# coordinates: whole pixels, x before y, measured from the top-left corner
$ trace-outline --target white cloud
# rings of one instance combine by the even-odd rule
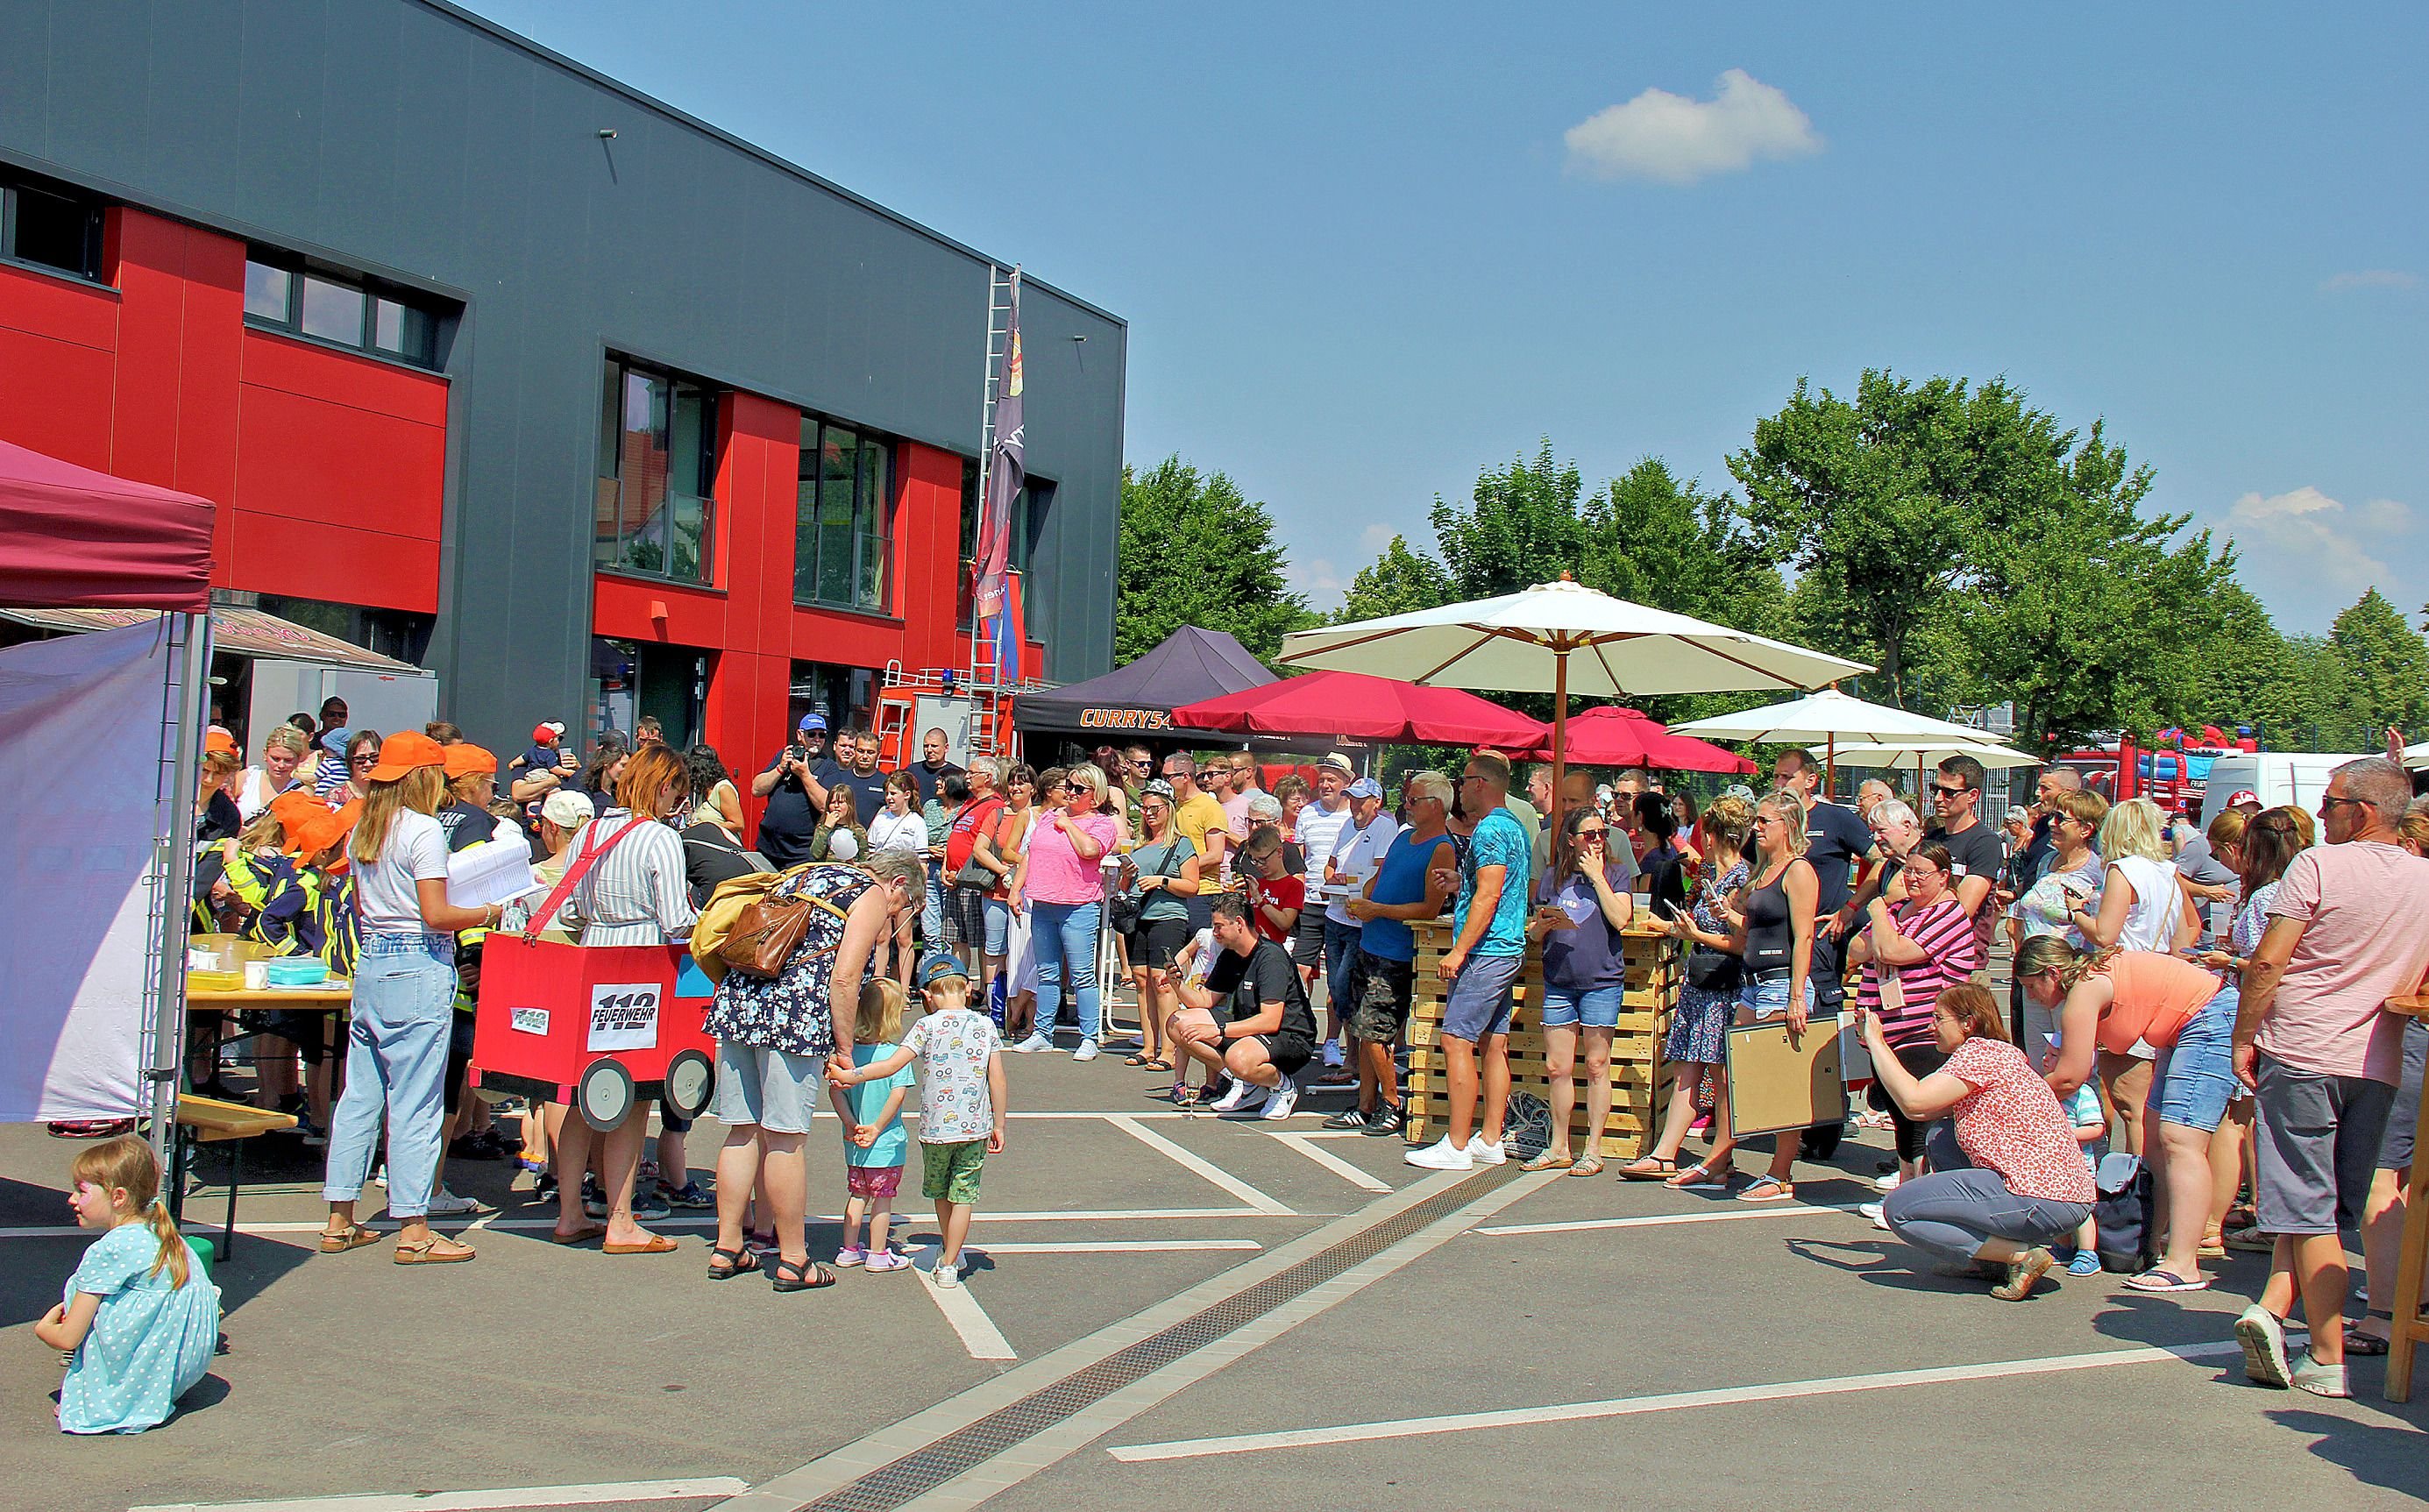
[[[1608,107],[1565,132],[1569,169],[1601,178],[1640,177],[1684,185],[1714,173],[1746,170],[1758,159],[1779,159],[1819,153],[1824,143],[1808,118],[1780,90],[1759,81],[1738,68],[1720,74],[1712,100],[1700,101],[1651,88],[1625,103]]]
[[[2418,275],[2408,271],[2384,269],[2339,271],[2319,285],[2321,292],[2334,294],[2368,289],[2388,289],[2407,290],[2417,288],[2421,281]]]
[[[1361,536],[1361,548],[1363,556],[1370,560],[1380,556],[1396,536],[1403,534],[1385,524],[1376,523],[1365,526]]]
[[[2227,514],[2226,528],[2241,546],[2247,564],[2265,564],[2272,575],[2353,597],[2371,585],[2391,585],[2398,577],[2382,553],[2394,538],[2411,532],[2412,511],[2400,501],[2374,499],[2354,510],[2309,485],[2266,498],[2256,491],[2238,498]]]

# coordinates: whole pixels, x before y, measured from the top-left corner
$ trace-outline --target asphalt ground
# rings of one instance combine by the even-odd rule
[[[58,1364],[29,1335],[87,1241],[63,1233],[66,1144],[29,1128],[0,1129],[0,1507],[73,1511],[235,1504],[336,1512],[559,1505],[768,1512],[801,1505],[1105,1509],[1250,1498],[1263,1508],[1733,1504],[2036,1506],[2265,1494],[2272,1503],[2332,1508],[2404,1505],[2429,1492],[2429,1405],[2383,1402],[2380,1361],[2355,1361],[2351,1402],[2246,1387],[2226,1340],[2266,1262],[2238,1254],[2210,1292],[2146,1297],[2107,1277],[2065,1279],[2016,1306],[1941,1276],[1854,1212],[1885,1153],[1882,1134],[1850,1139],[1832,1166],[1803,1166],[1795,1207],[1499,1169],[1462,1178],[1406,1168],[1398,1142],[1317,1132],[1340,1094],[1311,1095],[1287,1124],[1174,1115],[1116,1055],[1082,1066],[1060,1055],[1014,1059],[1011,1146],[990,1161],[973,1245],[982,1265],[957,1298],[915,1274],[846,1273],[836,1290],[778,1296],[758,1280],[707,1281],[704,1223],[655,1224],[684,1241],[675,1256],[621,1257],[556,1247],[508,1165],[452,1163],[450,1185],[486,1202],[474,1264],[404,1271],[383,1246],[318,1257],[318,1152],[256,1143],[237,1254],[220,1268],[230,1349],[172,1422],[140,1437],[72,1439],[51,1422]],[[841,1210],[836,1127],[823,1119],[812,1137],[815,1209]],[[911,1243],[934,1243],[934,1217],[911,1197]],[[703,1120],[689,1147],[702,1168],[721,1136]],[[189,1204],[197,1231],[220,1214],[209,1191]],[[813,1253],[833,1251],[833,1218],[813,1221]],[[1003,1437],[1006,1405],[1028,1402],[1023,1427]]]

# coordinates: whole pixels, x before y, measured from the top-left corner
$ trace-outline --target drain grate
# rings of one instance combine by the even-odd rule
[[[1324,1284],[1476,1200],[1480,1186],[1496,1185],[1516,1174],[1514,1165],[1491,1168],[1287,1268],[1280,1273],[992,1413],[810,1503],[801,1512],[892,1512],[974,1467],[1036,1436],[1157,1370],[1237,1331],[1264,1315]]]

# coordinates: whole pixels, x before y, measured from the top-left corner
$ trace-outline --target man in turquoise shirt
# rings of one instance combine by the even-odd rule
[[[1511,1083],[1507,1046],[1515,986],[1524,967],[1532,839],[1523,822],[1503,807],[1512,781],[1508,762],[1489,751],[1471,756],[1460,782],[1462,813],[1482,814],[1461,863],[1460,885],[1454,913],[1454,943],[1438,968],[1449,987],[1442,1033],[1448,1103],[1448,1131],[1439,1142],[1407,1154],[1406,1163],[1427,1169],[1460,1170],[1505,1161],[1502,1133]],[[1482,1123],[1476,1128],[1481,1048]]]

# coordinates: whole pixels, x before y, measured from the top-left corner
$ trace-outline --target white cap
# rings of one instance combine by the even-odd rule
[[[560,788],[550,793],[541,807],[541,817],[562,830],[571,830],[591,820],[596,814],[589,796],[582,792]]]

